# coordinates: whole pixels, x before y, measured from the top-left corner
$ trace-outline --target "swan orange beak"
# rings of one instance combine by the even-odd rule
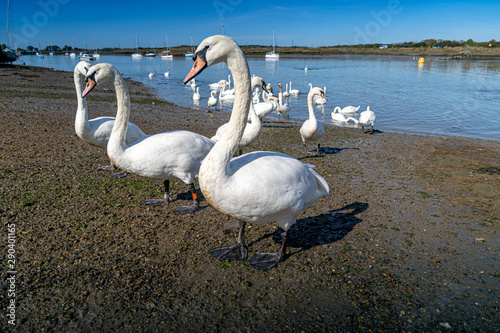
[[[96,85],[96,81],[88,77],[86,86],[82,94],[82,98],[86,97],[90,92]]]
[[[321,98],[322,97],[326,100],[328,100],[326,97],[324,92],[322,92],[321,94]]]
[[[207,63],[199,56],[196,56],[196,58],[192,68],[188,74],[183,81],[185,85],[186,84],[191,80],[197,76],[199,74],[207,67]]]

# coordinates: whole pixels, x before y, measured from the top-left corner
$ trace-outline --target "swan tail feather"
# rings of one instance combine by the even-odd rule
[[[321,194],[320,197],[325,196],[330,196],[329,191],[329,186],[325,179],[315,171],[313,170],[316,166],[309,164],[305,164],[305,166],[309,169],[316,179],[318,190]]]

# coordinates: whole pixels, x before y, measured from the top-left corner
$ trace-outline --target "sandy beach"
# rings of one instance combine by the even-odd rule
[[[343,128],[325,124],[324,150],[319,156],[304,154],[298,124],[288,120],[265,120],[261,138],[244,151],[263,150],[281,152],[317,166],[315,170],[329,183],[331,197],[321,199],[305,210],[290,231],[289,256],[275,268],[262,272],[242,262],[216,260],[207,253],[211,248],[235,242],[238,222],[212,208],[204,200],[196,213],[180,217],[171,209],[190,203],[189,187],[180,181],[171,182],[173,201],[169,206],[145,206],[142,200],[162,197],[162,183],[131,174],[118,180],[95,168],[109,162],[105,151],[79,140],[73,128],[77,105],[72,72],[20,66],[0,66],[0,215],[2,220],[0,248],[3,254],[1,305],[1,331],[107,332],[448,332],[500,332],[500,142],[447,136],[423,136],[376,131],[373,135],[363,133],[361,129]],[[209,112],[177,106],[159,99],[151,89],[127,79],[132,104],[131,121],[148,134],[181,129],[212,137],[218,127],[229,120],[229,113]],[[249,256],[256,252],[276,252],[280,245],[280,229],[274,224],[247,227]],[[116,102],[113,86],[99,86],[87,97],[90,117],[115,116]],[[13,262],[6,261],[9,248],[15,248]]]

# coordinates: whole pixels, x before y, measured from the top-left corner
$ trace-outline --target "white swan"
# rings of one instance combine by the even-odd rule
[[[169,179],[179,179],[190,185],[193,198],[193,204],[187,207],[179,207],[175,211],[181,214],[193,213],[197,209],[199,204],[197,194],[193,182],[198,173],[201,162],[213,146],[214,142],[203,136],[187,131],[171,131],[147,136],[131,144],[126,144],[125,139],[130,111],[130,98],[128,89],[123,78],[112,64],[105,63],[99,63],[90,68],[87,77],[87,86],[82,95],[86,95],[98,84],[109,81],[114,82],[118,106],[116,120],[107,147],[108,156],[119,167],[129,172],[152,179],[163,180],[164,186],[164,200],[146,201],[151,204],[165,204],[169,202]]]
[[[91,66],[87,61],[81,61],[75,66],[74,73],[74,81],[76,90],[78,107],[77,108],[75,120],[75,131],[78,137],[89,144],[106,149],[115,121],[115,117],[99,117],[89,120],[88,117],[88,112],[86,99],[81,97],[84,89],[84,81],[87,73]],[[129,144],[138,140],[147,135],[136,125],[129,122],[125,140]],[[97,168],[99,170],[111,170],[115,168],[111,162],[109,166]]]
[[[365,132],[364,129],[366,127],[370,127],[370,133],[373,134],[373,130],[374,122],[376,117],[374,112],[370,110],[370,109],[369,105],[366,110],[360,113],[359,120],[355,120],[354,118],[349,118],[356,122],[356,124],[360,125],[362,128],[363,132]]]
[[[153,72],[150,72],[149,75],[148,75],[151,80],[154,76]]]
[[[281,83],[277,86],[280,90],[279,94],[278,95],[279,102],[277,110],[278,110],[278,120],[280,119],[280,115],[289,115],[290,109],[288,103],[284,102],[283,101],[283,95],[282,91],[283,89]]]
[[[262,123],[260,119],[255,112],[252,102],[249,112],[249,118],[243,134],[240,140],[238,148],[239,150],[239,155],[242,155],[243,148],[247,146],[256,141],[260,134],[262,129]],[[254,75],[251,79],[251,85],[252,89],[259,87],[265,90],[266,86],[264,80],[260,77]],[[225,123],[217,129],[215,136],[210,139],[216,142],[219,141],[222,137],[227,128],[229,123]]]
[[[300,94],[300,90],[296,89],[292,89],[292,83],[290,80],[289,87],[290,91],[289,89],[290,94],[296,95]]]
[[[335,122],[344,123],[348,121],[344,115],[337,112],[341,109],[338,107],[337,106],[331,114],[332,120]]]
[[[262,93],[262,97],[264,101],[260,103],[254,104],[254,109],[259,119],[263,119],[266,116],[278,108],[278,104],[275,100],[270,100],[269,96],[264,90]]]
[[[195,89],[197,85],[196,84],[195,80],[193,80],[192,82],[191,80],[190,87],[194,89]]]
[[[169,75],[169,71],[167,68],[167,70],[164,74],[164,76],[168,78],[170,74]]]
[[[233,93],[225,93],[226,85],[222,86],[222,90],[219,95],[219,99],[225,101],[230,101],[234,100],[235,96],[234,94],[234,90],[233,89]]]
[[[324,98],[320,96],[315,95],[313,99],[313,103],[317,105],[322,105],[326,104],[327,99]],[[312,83],[310,83],[309,82],[308,87],[310,87],[310,92],[312,91],[313,87]],[[326,95],[326,85],[323,90]]]
[[[286,85],[286,88],[284,92],[283,93],[283,97],[289,97],[291,95],[289,91],[288,90],[288,82]]]
[[[307,153],[306,142],[317,142],[318,144],[317,153],[319,153],[321,143],[323,138],[325,134],[325,131],[321,123],[316,118],[314,113],[313,104],[313,100],[314,96],[319,96],[326,99],[325,93],[320,87],[315,87],[309,92],[307,101],[308,105],[309,115],[309,119],[305,121],[300,129],[300,133],[303,141],[304,147],[305,152]]]
[[[215,98],[214,93],[217,97],[218,95],[217,91],[213,90],[212,92],[211,90],[211,96],[209,98],[207,103],[209,107],[211,107],[210,106],[215,108],[216,107],[218,102],[216,96]]]
[[[245,223],[264,224],[275,220],[283,230],[281,250],[277,253],[262,253],[254,255],[248,262],[251,266],[265,270],[273,267],[286,258],[286,245],[288,230],[296,221],[301,211],[312,204],[321,197],[328,196],[329,188],[325,180],[313,170],[314,166],[304,164],[296,159],[281,153],[267,152],[252,152],[235,158],[231,158],[236,150],[246,125],[251,101],[251,92],[249,68],[243,53],[234,40],[228,36],[219,35],[207,38],[198,47],[193,59],[195,64],[184,80],[184,84],[202,72],[205,68],[221,62],[226,62],[233,76],[236,98],[227,130],[201,164],[199,176],[200,187],[207,201],[216,209],[240,220],[240,225],[237,244],[233,246],[218,248],[211,251],[212,255],[222,260],[231,259],[247,259],[247,251],[244,238]]]
[[[194,94],[193,95],[193,100],[198,101],[199,101],[201,97],[200,94],[200,89],[201,88],[197,87]]]
[[[260,103],[260,90],[257,88],[255,88],[253,95],[252,101],[254,105],[255,104]]]
[[[213,90],[218,90],[221,86],[220,82],[216,82],[218,83],[213,83],[209,84],[210,89]]]
[[[273,89],[271,83],[268,83],[266,89],[267,87],[268,95],[269,96],[274,96],[274,95]]]
[[[334,111],[339,113],[348,115],[352,115],[356,114],[360,107],[361,106],[356,107],[352,106],[347,106],[343,108],[341,108],[338,106],[336,107],[335,107]]]

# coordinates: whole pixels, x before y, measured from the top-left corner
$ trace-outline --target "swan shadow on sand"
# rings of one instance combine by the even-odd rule
[[[301,160],[311,158],[319,158],[326,157],[326,155],[331,155],[340,153],[343,150],[359,150],[359,148],[339,148],[329,147],[323,146],[325,147],[320,147],[319,154],[313,154],[305,156],[298,158],[298,160]],[[315,152],[316,149],[312,149],[314,150],[311,150],[311,153]]]
[[[334,243],[342,239],[353,230],[356,225],[363,221],[355,215],[357,215],[367,210],[369,206],[367,203],[354,202],[339,209],[329,211],[328,213],[309,218],[299,219],[288,231],[289,237],[287,244],[289,248],[296,248],[299,250],[288,253],[287,258],[299,252],[308,250],[317,246]],[[271,236],[276,243],[281,243],[281,235],[283,229],[279,228],[275,231],[265,235],[248,245],[252,245]]]

